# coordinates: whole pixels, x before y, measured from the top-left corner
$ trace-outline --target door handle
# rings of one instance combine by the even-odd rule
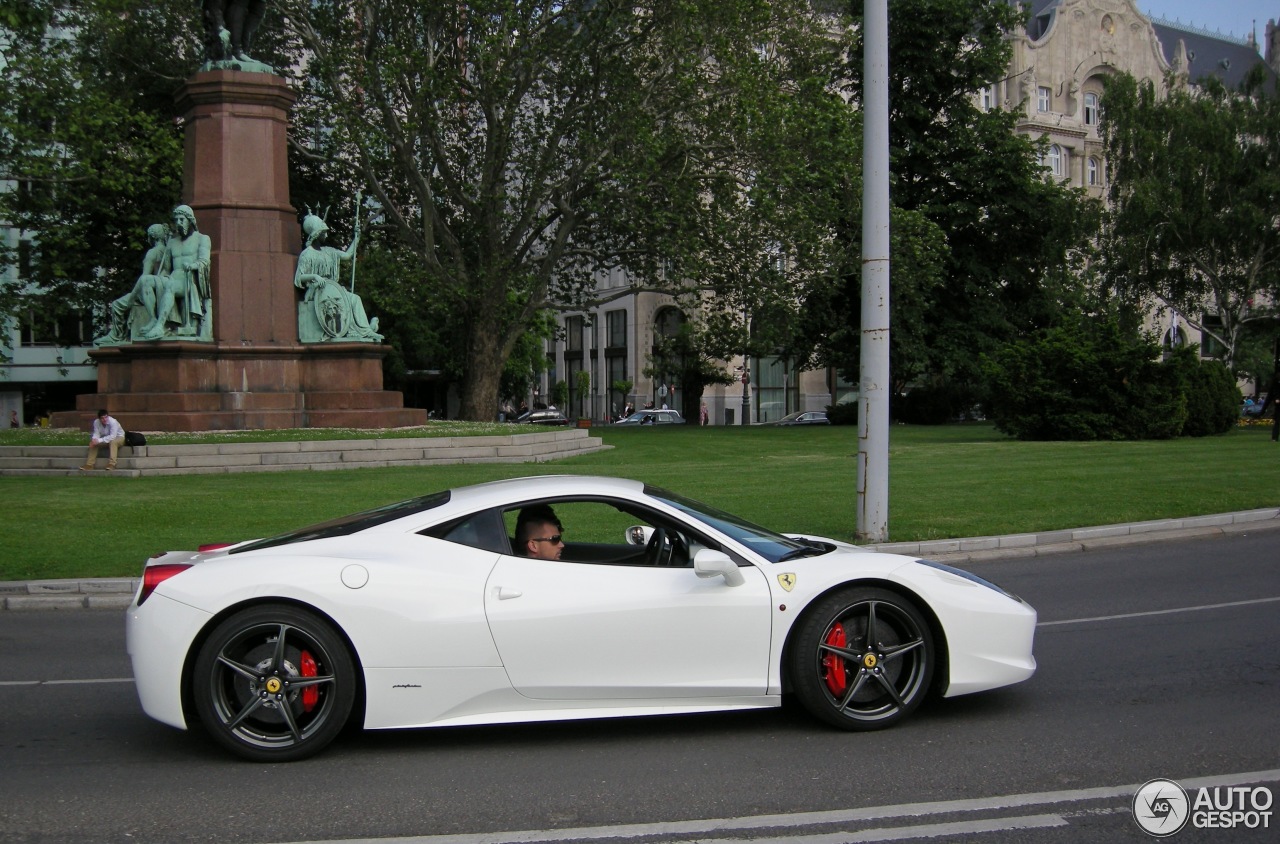
[[[521,597],[523,593],[519,590],[511,589],[507,587],[497,587],[496,591],[498,600],[506,600]]]

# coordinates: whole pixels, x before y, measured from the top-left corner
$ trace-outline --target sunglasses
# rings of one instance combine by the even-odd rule
[[[549,542],[553,544],[562,544],[562,534],[556,534],[549,537],[531,538],[532,541],[539,542]]]

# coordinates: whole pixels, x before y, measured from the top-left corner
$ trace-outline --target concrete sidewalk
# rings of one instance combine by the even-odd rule
[[[1200,538],[1213,538],[1264,530],[1280,529],[1280,507],[1185,518],[1080,528],[1036,533],[872,545],[866,547],[872,550],[923,557],[940,562],[962,565],[973,562],[1053,555],[1105,548]],[[124,610],[130,605],[141,578],[79,579],[0,582],[0,608],[7,611],[40,610]]]

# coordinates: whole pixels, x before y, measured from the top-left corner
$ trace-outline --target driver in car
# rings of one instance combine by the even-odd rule
[[[564,547],[562,526],[550,505],[532,505],[522,509],[517,517],[516,536],[516,552],[521,555],[533,558],[552,560],[559,560]]]

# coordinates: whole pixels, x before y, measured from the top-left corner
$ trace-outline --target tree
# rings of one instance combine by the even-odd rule
[[[1011,54],[1005,36],[1023,21],[1022,12],[1003,0],[892,0],[889,13],[891,201],[894,207],[891,223],[891,372],[895,386],[920,381],[979,382],[979,356],[1021,333],[1049,323],[1060,309],[1063,285],[1074,286],[1072,276],[1053,273],[1094,229],[1096,211],[1076,192],[1047,179],[1035,144],[1014,132],[1018,115],[1000,109],[980,110],[973,94],[1004,78]],[[860,334],[859,261],[853,261],[845,274],[810,303],[809,336],[830,337],[823,354],[849,378],[856,377]],[[855,32],[845,73],[856,98],[861,98],[863,52],[860,25]],[[845,238],[852,241],[860,232],[856,216],[844,225]],[[861,21],[862,2],[851,0],[852,16]]]
[[[1123,75],[1107,80],[1103,129],[1107,146],[1111,208],[1107,215],[1103,240],[1106,276],[1112,288],[1133,299],[1154,300],[1222,346],[1224,363],[1234,372],[1248,334],[1254,327],[1275,328],[1280,284],[1280,96],[1264,90],[1260,65],[1239,91],[1229,91],[1215,78],[1206,78],[1196,90],[1180,86],[1175,78],[1167,79],[1168,94],[1162,96],[1153,83]]]
[[[308,83],[296,112],[305,125],[320,127],[310,149],[331,171],[353,171],[380,205],[386,248],[407,254],[421,267],[416,296],[444,302],[462,336],[461,416],[468,419],[492,418],[503,365],[536,315],[549,306],[588,303],[596,270],[622,265],[644,286],[677,288],[687,284],[745,297],[770,242],[815,244],[804,214],[789,214],[809,201],[801,186],[774,175],[803,169],[787,153],[786,136],[805,129],[801,114],[839,102],[830,92],[811,83],[835,52],[805,0],[693,0],[681,3],[604,0],[478,0],[456,3],[421,3],[410,0],[336,0],[322,4],[290,0],[281,4],[309,54]]]
[[[992,387],[988,410],[998,429],[1023,440],[1076,440],[1166,438],[1179,435],[1187,418],[1187,398],[1174,369],[1158,362],[1158,345],[1139,331],[1133,311],[1111,302],[1101,302],[1064,316],[1059,324],[1006,343],[982,360]]]
[[[668,378],[676,389],[680,403],[679,410],[688,422],[700,419],[701,399],[706,387],[713,384],[731,384],[736,379],[727,369],[725,362],[728,352],[715,353],[716,342],[708,337],[706,327],[694,322],[683,322],[675,334],[657,339],[644,374],[648,377]]]

